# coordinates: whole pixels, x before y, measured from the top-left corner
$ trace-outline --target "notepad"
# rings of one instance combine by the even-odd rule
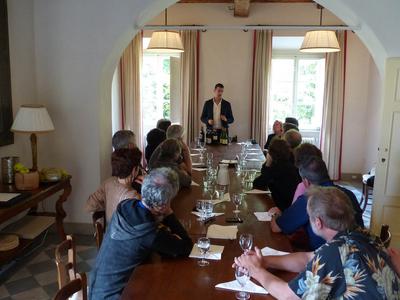
[[[210,248],[208,252],[206,253],[205,258],[205,259],[216,260],[221,260],[223,251],[224,250],[224,246],[214,245],[210,245]],[[202,258],[203,256],[200,252],[199,247],[198,249],[197,244],[194,244],[194,245],[191,252],[189,256],[191,258]]]
[[[213,224],[208,227],[207,236],[208,238],[223,239],[227,239],[232,240],[236,239],[237,235],[238,229],[236,225],[229,226],[225,226]]]
[[[7,202],[16,197],[20,196],[22,194],[18,193],[0,193],[0,202]]]

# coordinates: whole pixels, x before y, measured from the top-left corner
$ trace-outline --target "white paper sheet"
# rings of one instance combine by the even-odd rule
[[[214,217],[215,215],[215,217],[220,216],[225,214],[223,213],[212,213],[210,217]],[[193,211],[191,213],[199,217],[201,217],[201,214],[199,212]]]
[[[217,260],[221,260],[223,251],[224,250],[224,246],[215,245],[211,245],[210,248],[205,257],[205,259]],[[193,248],[189,256],[191,258],[202,258],[202,254],[201,254],[199,249],[197,246],[197,244],[194,244]]]
[[[271,221],[272,219],[272,215],[268,212],[254,212],[255,216],[257,217],[258,221]]]
[[[200,172],[208,170],[205,168],[192,168],[192,170]]]
[[[246,194],[271,194],[271,192],[269,190],[267,191],[257,189],[253,189],[251,190],[246,192]]]
[[[265,295],[269,293],[262,287],[258,285],[251,281],[248,282],[245,287],[242,288],[239,283],[235,280],[233,281],[217,284],[215,287],[217,288],[226,289],[234,291],[244,291],[250,293],[264,294]]]
[[[261,251],[263,256],[280,256],[290,254],[287,252],[280,251],[269,247],[264,247]]]
[[[0,202],[6,202],[22,194],[18,193],[0,193]]]
[[[198,186],[200,185],[192,180],[191,185],[194,186]]]

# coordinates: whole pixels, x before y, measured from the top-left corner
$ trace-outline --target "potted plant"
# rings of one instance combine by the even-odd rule
[[[15,175],[15,184],[17,189],[20,190],[33,190],[38,188],[39,186],[39,173],[36,171],[31,171],[21,163],[17,163],[14,167]]]

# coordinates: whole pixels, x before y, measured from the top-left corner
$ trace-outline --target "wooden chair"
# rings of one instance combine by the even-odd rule
[[[68,283],[58,291],[54,298],[54,300],[67,300],[75,294],[81,292],[81,299],[83,300],[87,300],[87,281],[86,274],[84,273],[79,273],[78,275],[77,273],[77,278],[73,280]]]
[[[55,260],[57,268],[57,277],[58,281],[59,289],[61,289],[71,281],[76,279],[76,253],[75,244],[72,235],[67,235],[66,239],[57,246],[55,250]]]
[[[365,174],[364,173],[362,180],[363,185],[362,190],[362,195],[360,201],[360,207],[364,213],[365,209],[366,211],[367,205],[372,205],[372,202],[369,202],[370,196],[374,195],[373,194],[374,182],[375,175]]]
[[[99,212],[94,212],[92,215],[92,220],[95,232],[94,233],[96,240],[97,249],[99,249],[101,245],[104,235],[106,223],[105,211],[97,211]]]
[[[390,246],[392,235],[389,229],[389,225],[384,224],[384,225],[381,226],[380,238],[382,242],[386,249],[387,248]]]

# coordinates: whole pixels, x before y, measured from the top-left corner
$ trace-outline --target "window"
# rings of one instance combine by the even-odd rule
[[[157,120],[164,118],[170,119],[174,122],[179,122],[179,71],[180,55],[164,53],[150,53],[144,50],[143,57],[141,85],[142,126],[144,135],[156,126]],[[144,38],[143,43],[144,49],[146,49],[150,38]]]
[[[269,110],[269,129],[275,120],[285,121],[285,117],[292,116],[297,118],[299,122],[299,128],[303,136],[305,141],[311,142],[317,145],[319,144],[319,136],[322,123],[323,98],[324,88],[325,66],[325,60],[324,56],[297,55],[299,54],[291,54],[273,55],[272,62],[270,95]]]

